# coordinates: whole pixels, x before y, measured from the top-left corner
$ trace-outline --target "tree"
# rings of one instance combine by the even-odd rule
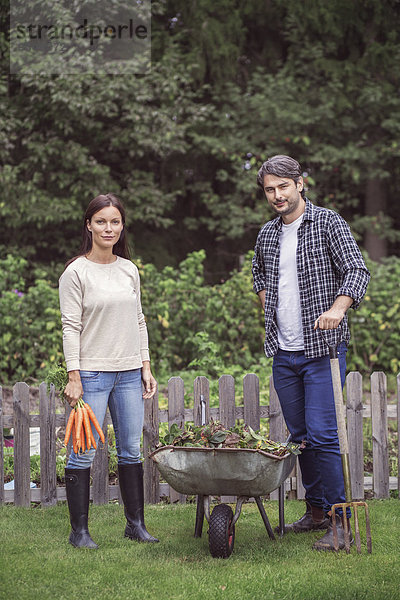
[[[397,66],[400,52],[398,7],[395,0],[335,1],[310,0],[302,4],[294,0],[224,0],[216,5],[210,0],[187,1],[170,0],[153,3],[153,66],[147,75],[111,76],[106,75],[34,76],[25,69],[17,76],[4,75],[1,81],[1,108],[9,114],[0,131],[3,189],[0,216],[7,225],[2,244],[36,261],[63,261],[77,250],[83,209],[92,196],[108,190],[121,195],[127,206],[136,254],[160,266],[179,263],[191,250],[207,249],[206,278],[216,281],[240,263],[240,257],[253,246],[259,226],[270,216],[264,199],[256,187],[256,173],[265,158],[278,152],[294,155],[304,166],[310,199],[341,211],[374,258],[397,252],[399,213],[395,183],[399,174],[399,76]],[[3,66],[7,64],[6,43],[2,38]]]
[[[396,249],[399,212],[388,199],[397,193],[393,184],[399,174],[400,99],[397,92],[400,82],[398,66],[400,55],[400,14],[398,3],[388,0],[379,3],[374,0],[349,2],[339,0],[328,5],[320,0],[314,0],[301,7],[295,2],[287,3],[288,15],[287,22],[291,43],[287,62],[302,80],[301,98],[316,115],[315,123],[310,125],[309,135],[312,142],[308,161],[324,173],[322,186],[318,183],[318,190],[325,189],[325,198],[349,215],[359,214],[354,224],[358,233],[364,233],[364,245],[371,257],[377,260]]]

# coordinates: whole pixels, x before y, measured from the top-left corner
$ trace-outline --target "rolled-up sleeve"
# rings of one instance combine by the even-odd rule
[[[333,213],[333,215],[328,232],[332,259],[335,266],[342,276],[342,282],[337,292],[337,296],[344,295],[351,297],[353,301],[351,308],[355,309],[359,306],[365,295],[370,279],[370,273],[366,266],[360,250],[354,238],[348,225],[340,215]]]
[[[266,288],[266,279],[265,268],[261,244],[261,237],[259,233],[257,240],[253,257],[252,262],[253,288],[254,292],[258,293]]]
[[[72,269],[67,269],[60,278],[59,283],[59,295],[63,336],[63,348],[67,371],[80,370],[80,336],[82,329],[82,291],[79,277],[76,271]]]

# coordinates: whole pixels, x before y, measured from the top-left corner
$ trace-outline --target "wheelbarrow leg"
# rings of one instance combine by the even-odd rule
[[[202,495],[198,495],[197,498],[197,506],[196,515],[195,528],[194,537],[197,538],[202,536],[202,532],[204,519],[204,496]]]
[[[279,510],[279,534],[281,538],[284,535],[285,531],[284,504],[285,497],[284,488],[284,483],[282,483],[279,488],[278,504]]]
[[[256,496],[257,497],[254,497],[256,502],[262,518],[270,539],[274,540],[276,539],[272,529],[260,497]]]
[[[279,521],[279,536],[282,537],[285,533],[285,520],[284,513],[285,491],[285,482],[282,482],[278,489],[278,499]],[[292,437],[290,433],[286,440],[286,444],[290,443]],[[277,529],[274,530],[277,531]]]

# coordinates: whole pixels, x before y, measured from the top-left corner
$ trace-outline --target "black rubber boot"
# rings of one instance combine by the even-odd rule
[[[65,472],[66,492],[72,530],[68,540],[73,546],[94,549],[98,548],[97,544],[93,541],[89,533],[88,528],[89,495],[90,491],[90,468],[84,469],[76,469],[66,468]]]
[[[301,518],[294,522],[289,524],[285,524],[285,533],[292,531],[296,533],[301,533],[326,529],[329,527],[330,521],[323,511],[322,507],[317,507],[313,506],[306,500],[306,512]],[[275,528],[275,532],[279,533],[280,529],[279,526]]]
[[[150,535],[146,529],[144,521],[144,502],[143,479],[143,467],[141,463],[124,465],[118,465],[120,491],[124,505],[127,522],[125,530],[125,537],[142,542],[152,543],[159,542],[158,539]]]
[[[332,521],[330,518],[330,523],[328,529],[326,533],[320,540],[316,541],[313,545],[313,549],[320,550],[329,551],[333,551],[335,550],[333,538],[333,528]],[[339,551],[345,548],[344,530],[343,521],[343,517],[339,515],[335,515],[336,520],[336,524],[338,539]],[[350,545],[354,543],[354,541],[350,525],[349,519],[347,519],[349,535],[350,539]]]

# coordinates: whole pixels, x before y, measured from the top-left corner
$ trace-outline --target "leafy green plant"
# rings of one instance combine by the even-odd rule
[[[53,364],[49,369],[46,375],[45,380],[47,384],[47,390],[49,393],[51,384],[54,384],[55,388],[59,393],[61,398],[63,398],[65,388],[68,382],[68,374],[66,368],[60,364]]]
[[[118,461],[114,429],[112,425],[109,425],[107,429],[108,437],[107,436],[108,442],[108,457],[109,461],[108,463],[109,471],[109,475],[117,475],[118,469]]]
[[[45,278],[46,274],[42,271],[29,272],[29,266],[27,260],[9,255],[4,259],[0,261],[0,382],[5,383],[13,383],[17,381],[40,381],[41,374],[48,365],[62,359],[62,334],[60,324],[57,289]],[[33,283],[28,282],[33,279]]]
[[[223,374],[238,376],[247,372],[271,373],[272,360],[265,358],[263,351],[264,329],[263,317],[258,298],[252,290],[251,263],[252,252],[248,253],[241,269],[232,273],[231,277],[224,282],[213,286],[205,285],[203,267],[205,256],[203,250],[194,253],[181,263],[177,272],[170,267],[158,272],[152,265],[140,265],[143,291],[143,303],[148,321],[151,349],[155,369],[168,379],[172,375],[188,370],[212,377],[218,377]],[[369,374],[374,370],[382,370],[395,375],[400,369],[397,349],[400,343],[400,294],[398,283],[400,276],[400,259],[392,257],[379,263],[367,260],[371,275],[371,282],[365,299],[357,311],[349,310],[349,318],[352,338],[348,358],[348,370],[358,370],[363,374]]]
[[[56,457],[56,472],[57,480],[59,481],[63,481],[64,479],[64,475],[65,469],[67,462],[67,448],[63,446],[58,450]]]
[[[4,476],[5,482],[11,481],[14,477],[14,449],[10,447],[6,447],[4,450]],[[56,476],[58,481],[63,481],[64,477],[64,471],[67,457],[66,455],[66,447],[62,447],[57,451],[56,458]],[[30,481],[40,485],[41,478],[40,475],[40,455],[32,455],[30,458]]]
[[[223,371],[224,365],[219,350],[219,346],[211,340],[209,334],[205,331],[198,331],[193,338],[193,343],[196,355],[196,357],[189,363],[188,368],[194,368],[202,373],[206,373],[212,376],[217,376]]]
[[[245,264],[241,270],[235,271],[227,281],[213,286],[206,285],[204,274],[205,251],[194,252],[180,263],[178,270],[168,267],[159,272],[151,265],[140,265],[140,272],[142,280],[142,300],[148,324],[153,361],[158,371],[165,372],[169,369],[169,376],[186,368],[205,369],[202,374],[207,374],[220,375],[230,366],[239,365],[245,369],[262,355],[263,337],[263,318],[258,299],[252,290],[250,262],[252,252],[247,255]]]
[[[14,451],[12,447],[4,447],[3,452],[4,452],[3,456],[4,456],[3,460],[4,470],[4,478],[5,482],[9,481],[13,479],[14,467]]]
[[[357,311],[349,311],[352,338],[350,344],[349,362],[348,366],[349,370],[359,370],[366,373],[379,370],[396,375],[400,370],[400,358],[398,350],[400,346],[400,259],[396,257],[390,257],[390,259],[384,259],[380,264],[367,261],[371,272],[371,279],[365,299]]]
[[[238,425],[232,428],[227,428],[218,421],[211,421],[209,424],[201,426],[194,426],[190,424],[186,424],[185,429],[180,429],[176,424],[172,424],[171,428],[165,434],[156,447],[160,448],[164,446],[191,447],[254,449],[261,450],[277,456],[282,456],[289,452],[295,454],[300,454],[301,448],[298,444],[275,442],[270,440],[256,432],[249,426],[244,426]]]
[[[218,396],[218,377],[226,373],[238,378],[251,371],[266,379],[271,373],[272,360],[266,358],[263,351],[264,329],[263,316],[258,299],[252,289],[251,264],[252,251],[248,253],[241,269],[233,272],[227,280],[215,285],[206,285],[204,271],[205,251],[192,252],[177,268],[167,267],[159,271],[151,264],[138,263],[142,286],[142,302],[148,325],[152,363],[158,379],[166,381],[172,376],[179,375],[188,379],[198,375],[205,375],[214,380],[212,394]],[[49,368],[57,367],[62,360],[62,334],[57,290],[43,272],[29,273],[27,261],[10,255],[0,263],[0,380],[4,385],[19,381],[43,381]],[[349,310],[349,317],[352,336],[347,370],[358,370],[364,375],[378,369],[395,376],[400,370],[398,348],[400,344],[400,295],[398,283],[400,276],[400,259],[393,257],[380,263],[368,262],[372,277],[365,299],[357,311]]]

